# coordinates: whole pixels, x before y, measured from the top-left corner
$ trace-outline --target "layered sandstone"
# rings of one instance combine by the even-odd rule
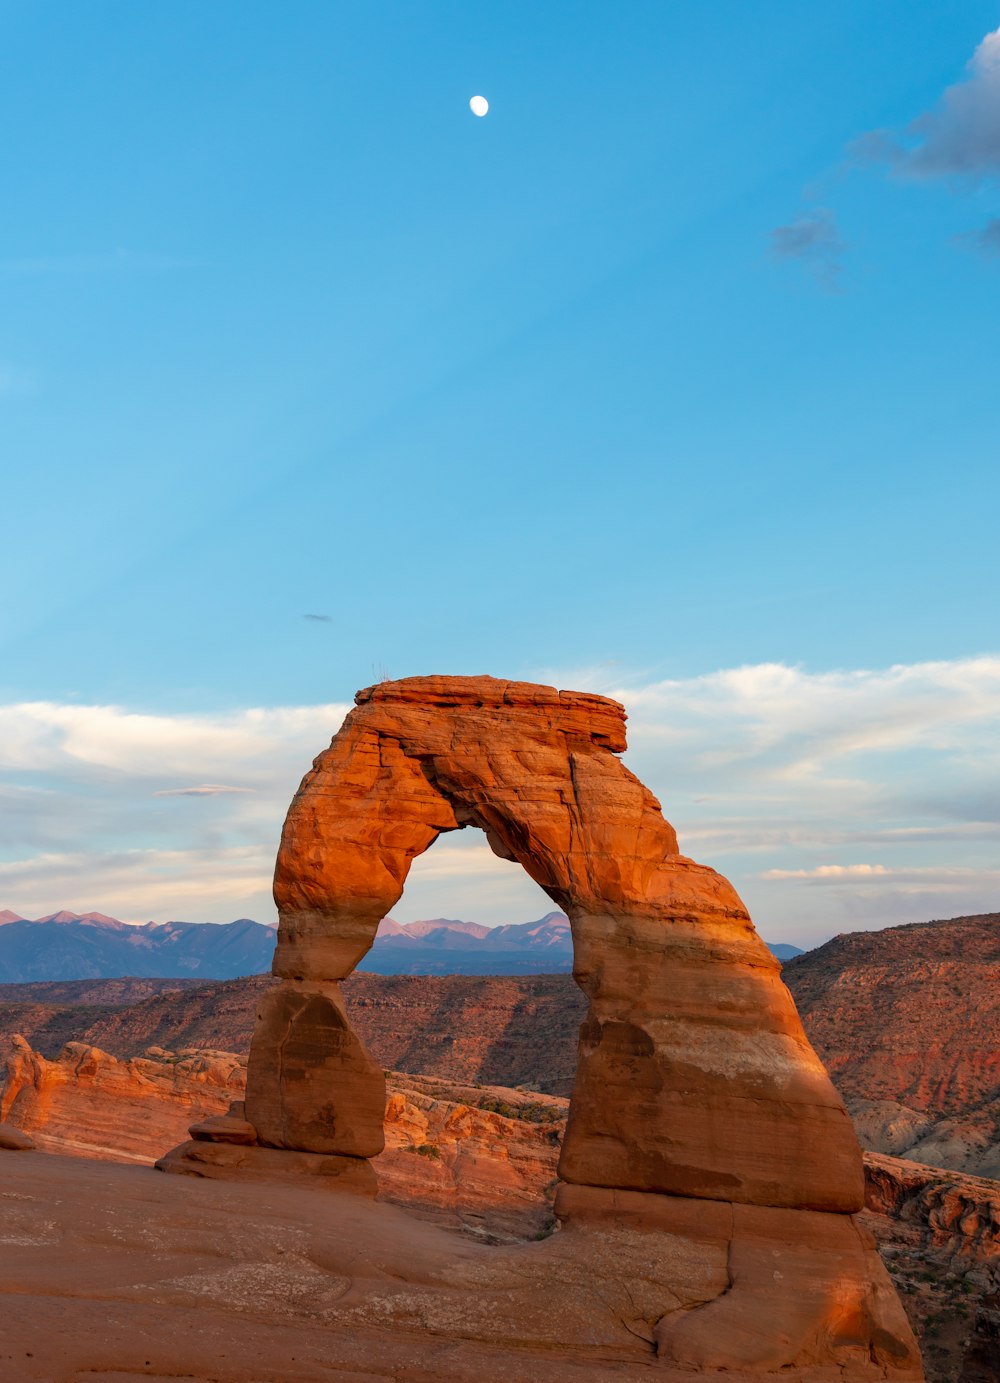
[[[239,1153],[212,1152],[216,1141],[237,1148],[256,1142],[254,1128],[228,1113],[243,1098],[246,1060],[227,1052],[151,1049],[143,1056],[123,1061],[92,1047],[71,1043],[54,1062],[32,1051],[22,1037],[8,1045],[0,1091],[0,1149],[36,1145],[42,1150],[112,1161],[153,1164],[166,1147],[189,1138],[200,1144],[198,1170],[209,1176],[214,1165],[239,1163]],[[551,1227],[556,1170],[568,1101],[538,1094],[494,1087],[470,1086],[389,1072],[385,1118],[386,1147],[375,1164],[380,1196],[435,1222],[495,1242],[531,1237]]]
[[[784,975],[809,1033],[846,1102],[864,1145],[876,1151],[993,1179],[1000,1173],[1000,913],[844,935],[786,964]]]
[[[879,1241],[881,1252],[923,1348],[928,1383],[994,1383],[1000,1375],[1000,1183],[871,1153],[865,1157],[868,1207],[862,1219]]]
[[[583,1220],[537,1242],[508,1247],[484,1244],[417,1219],[394,1206],[318,1189],[316,1179],[291,1177],[268,1185],[162,1176],[146,1168],[28,1153],[4,1155],[0,1219],[0,1371],[5,1383],[51,1383],[55,1380],[210,1379],[215,1383],[407,1380],[416,1383],[649,1383],[692,1383],[699,1371],[656,1356],[658,1331],[663,1318],[696,1316],[700,1304],[730,1296],[729,1246],[711,1201],[659,1196],[673,1227]],[[885,1335],[874,1353],[859,1337],[842,1287],[859,1282],[858,1247],[838,1260],[849,1276],[825,1296],[825,1327],[798,1352],[802,1361],[780,1370],[781,1383],[851,1383],[915,1377]],[[806,1240],[787,1245],[774,1233],[763,1239],[751,1226],[740,1232],[741,1261],[763,1253],[768,1274],[796,1286]],[[784,1324],[787,1288],[758,1303],[771,1350]],[[756,1366],[728,1368],[725,1383],[759,1383],[768,1372]],[[811,1296],[823,1258],[816,1256],[805,1288]],[[882,1320],[898,1339],[898,1323]],[[849,1223],[845,1216],[815,1218]]]
[[[0,1092],[0,1117],[32,1136],[41,1150],[143,1162],[151,1161],[157,1149],[173,1141],[194,1120],[225,1112],[233,1099],[242,1095],[245,1079],[245,1060],[228,1053],[191,1051],[174,1054],[153,1049],[147,1056],[120,1060],[96,1048],[78,1043],[69,1043],[58,1060],[50,1061],[34,1052],[23,1037],[14,1036],[2,1054],[4,1079]]]

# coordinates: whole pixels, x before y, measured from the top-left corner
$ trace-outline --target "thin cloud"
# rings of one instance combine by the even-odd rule
[[[760,877],[764,880],[836,885],[861,883],[882,884],[891,880],[894,885],[905,884],[917,885],[916,892],[952,892],[957,889],[987,887],[995,890],[1000,880],[1000,871],[993,869],[934,867],[892,868],[881,865],[852,864],[848,865],[823,865],[810,869],[788,870],[776,869],[764,872]]]
[[[966,79],[946,89],[936,107],[915,119],[902,133],[874,131],[855,144],[855,154],[862,159],[888,161],[897,170],[910,176],[926,178],[957,178],[976,181],[1000,175],[1000,27],[985,36],[969,61]]]
[[[254,788],[216,784],[203,784],[196,786],[159,790],[152,794],[156,797],[191,796],[200,797],[253,792]]]
[[[59,906],[72,906],[73,911],[101,911],[128,921],[180,919],[226,921],[249,915],[266,922],[274,917],[269,902],[274,850],[244,846],[212,849],[157,849],[114,851],[86,850],[45,853],[29,859],[0,862],[0,895],[18,900],[16,911],[28,916],[45,915]],[[60,900],[50,908],[49,899]]]
[[[311,621],[328,623],[332,623],[332,617],[328,615],[324,614],[306,613],[303,617],[307,620]]]
[[[770,880],[802,880],[835,881],[865,879],[881,879],[892,875],[896,872],[882,865],[861,864],[849,865],[824,865],[809,869],[786,870],[774,869],[764,872],[760,877]]]
[[[770,238],[772,253],[778,260],[800,262],[824,287],[833,288],[837,286],[842,267],[842,256],[846,246],[840,234],[834,213],[827,208],[818,208],[795,221],[772,230]]]
[[[959,237],[960,241],[970,248],[989,258],[1000,257],[1000,218],[993,218],[981,229]]]

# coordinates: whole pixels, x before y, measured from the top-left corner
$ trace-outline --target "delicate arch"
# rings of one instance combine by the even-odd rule
[[[285,823],[273,887],[281,918],[273,970],[284,982],[263,1001],[249,1061],[246,1113],[262,1145],[367,1159],[382,1150],[383,1077],[348,1022],[338,987],[370,947],[379,922],[399,899],[410,865],[442,833],[471,824],[482,828],[496,854],[518,861],[570,918],[574,941],[574,975],[589,1000],[559,1175],[569,1183],[777,1206],[852,1211],[862,1206],[861,1153],[840,1099],[806,1039],[776,962],[757,936],[739,897],[722,876],[681,856],[658,802],[616,757],[625,749],[624,709],[606,698],[490,678],[427,677],[380,684],[357,694],[357,705],[296,793]]]

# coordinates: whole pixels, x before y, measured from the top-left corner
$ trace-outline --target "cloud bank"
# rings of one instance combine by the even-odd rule
[[[767,938],[811,944],[839,931],[1000,908],[1000,656],[823,673],[780,664],[749,665],[685,679],[609,679],[608,672],[549,673],[545,680],[613,695],[629,709],[629,765],[659,796],[686,852],[731,876]],[[269,882],[283,815],[299,780],[340,724],[348,705],[254,708],[209,715],[153,715],[121,707],[39,702],[0,707],[0,904],[26,915],[94,908],[133,920],[177,918],[222,921],[242,915],[273,921]],[[520,869],[493,856],[477,832],[448,835],[415,864],[397,917],[464,916],[491,923],[537,917],[551,905]]]

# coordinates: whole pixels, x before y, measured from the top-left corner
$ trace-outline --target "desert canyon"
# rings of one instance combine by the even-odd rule
[[[871,1216],[911,1206],[914,1231],[948,1237],[955,1254],[984,1252],[997,1223],[982,1194],[957,1184],[943,1190],[889,1157],[869,1164],[867,1213],[862,1152],[844,1104],[809,1041],[775,961],[728,882],[682,855],[654,797],[623,767],[624,709],[603,698],[487,678],[419,678],[369,687],[297,793],[286,820],[274,882],[280,917],[274,976],[249,984],[259,1012],[247,1057],[170,1041],[121,1060],[85,1041],[48,1060],[24,1037],[10,1038],[2,1114],[14,1142],[34,1132],[38,1150],[3,1150],[4,1328],[0,1357],[12,1379],[289,1379],[688,1379],[719,1374],[732,1381],[922,1379],[914,1336],[870,1231]],[[402,891],[410,863],[443,832],[480,826],[496,853],[519,862],[572,923],[577,1012],[562,1005],[580,1039],[554,1083],[572,1081],[570,1098],[386,1071],[361,1040],[351,986],[393,983],[351,974]],[[119,1157],[144,1161],[162,1136],[161,1170],[81,1159],[112,1141],[94,1109],[117,1111]],[[562,976],[531,979],[543,1015]],[[237,1005],[246,982],[215,987]],[[177,998],[154,992],[138,1010]],[[188,1121],[192,1137],[167,1151]]]

